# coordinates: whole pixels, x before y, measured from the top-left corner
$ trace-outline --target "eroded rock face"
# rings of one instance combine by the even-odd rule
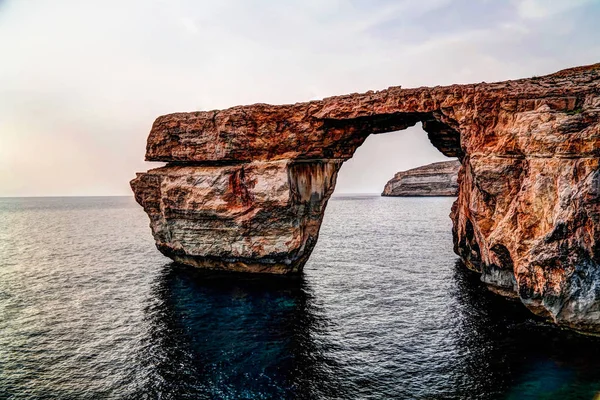
[[[315,244],[326,203],[335,186],[337,172],[343,162],[349,159],[369,134],[400,130],[421,122],[432,144],[447,156],[460,158],[459,193],[451,214],[456,251],[470,268],[478,271],[492,290],[508,296],[519,297],[528,308],[561,324],[589,332],[600,332],[600,64],[562,71],[549,76],[497,83],[411,89],[395,87],[382,91],[328,98],[324,100],[278,106],[259,104],[218,111],[172,114],[157,118],[149,137],[146,160],[168,162],[167,166],[138,175],[131,183],[137,199],[151,218],[151,227],[159,250],[176,261],[201,267],[276,273],[300,272]]]
[[[381,196],[456,196],[458,193],[458,173],[461,163],[457,160],[452,161],[438,162],[396,173],[394,177],[386,183]]]
[[[256,162],[224,166],[168,166],[151,170],[139,176],[131,182],[136,198],[150,217],[152,229],[159,251],[178,262],[199,267],[249,272],[263,272],[281,274],[300,272],[316,242],[325,206],[334,188],[340,161],[327,161],[297,162],[282,160],[270,162]]]

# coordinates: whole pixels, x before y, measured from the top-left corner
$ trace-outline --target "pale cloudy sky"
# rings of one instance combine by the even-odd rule
[[[566,67],[600,62],[600,0],[222,0],[216,1],[180,0],[0,0],[0,196],[63,195],[130,195],[128,182],[136,173],[157,165],[143,162],[146,138],[154,118],[170,112],[214,109],[257,102],[288,103],[399,85],[403,87],[502,80],[550,73]],[[420,126],[402,132],[371,136],[341,171],[336,193],[378,192],[396,171],[444,159],[429,143]]]

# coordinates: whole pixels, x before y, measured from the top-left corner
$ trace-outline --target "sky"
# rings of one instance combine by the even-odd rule
[[[128,182],[138,173],[161,164],[143,162],[147,135],[156,116],[173,112],[217,109],[260,102],[276,104],[312,100],[334,95],[384,89],[390,86],[412,87],[513,79],[551,73],[567,67],[600,62],[600,0],[210,0],[111,0],[95,1],[69,0],[0,0],[0,196],[131,195]],[[428,141],[420,126],[403,131],[370,136],[340,171],[336,193],[379,193],[394,172],[445,159]]]

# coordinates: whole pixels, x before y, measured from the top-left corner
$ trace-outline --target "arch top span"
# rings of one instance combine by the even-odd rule
[[[438,127],[450,128],[444,135],[455,132],[488,140],[489,128],[497,124],[500,117],[534,110],[543,103],[555,111],[570,112],[580,107],[591,88],[589,76],[597,73],[598,64],[581,69],[573,69],[542,77],[503,82],[406,89],[395,87],[380,91],[331,97],[322,100],[286,105],[257,104],[220,110],[169,114],[159,117],[154,123],[147,142],[146,161],[209,163],[235,161],[242,162],[288,159],[314,159],[323,157],[348,159],[369,134],[401,130],[422,121],[434,131],[442,133]],[[434,135],[433,142],[445,155],[459,152],[454,141],[440,140]],[[468,141],[461,144],[463,153],[478,151],[484,148],[464,148],[479,143]],[[452,143],[452,148],[445,148],[442,143]]]
[[[243,107],[229,109],[224,112],[219,111],[168,115],[158,118],[153,126],[148,142],[146,161],[185,162],[206,165],[231,161],[239,162],[270,161],[285,159],[301,160],[326,158],[348,160],[369,135],[403,130],[421,122],[433,145],[446,155],[453,157],[461,153],[459,133],[445,122],[441,112],[380,112],[363,115],[331,118],[318,113],[310,114],[306,108],[313,109],[312,102],[301,106],[296,104],[292,109],[286,106],[270,106],[258,104],[247,110]]]
[[[455,250],[469,268],[479,271],[484,282],[496,292],[520,298],[529,309],[560,324],[587,331],[600,332],[600,250],[600,64],[564,70],[551,75],[504,82],[408,89],[393,87],[386,90],[326,98],[322,100],[286,105],[257,104],[220,110],[170,114],[157,118],[149,135],[145,160],[167,162],[167,166],[139,174],[131,183],[136,198],[150,217],[152,231],[159,250],[176,261],[205,268],[286,274],[300,272],[316,242],[325,207],[335,185],[338,169],[370,135],[401,130],[421,122],[432,144],[444,154],[460,158],[459,194],[451,212]]]

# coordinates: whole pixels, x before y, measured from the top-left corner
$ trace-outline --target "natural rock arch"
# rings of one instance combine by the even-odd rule
[[[318,101],[278,106],[262,104],[235,107],[220,111],[170,114],[156,119],[148,140],[146,160],[168,162],[167,166],[140,174],[131,182],[136,198],[148,214],[159,251],[179,262],[200,267],[252,272],[299,273],[315,245],[326,204],[334,188],[338,170],[370,134],[398,131],[421,122],[432,144],[444,154],[461,159],[459,196],[451,211],[455,249],[469,268],[482,272],[482,280],[499,293],[519,297],[533,312],[552,318],[555,322],[588,331],[600,331],[600,64],[567,70],[543,77],[497,83],[411,89],[391,88],[383,91],[334,97]]]

